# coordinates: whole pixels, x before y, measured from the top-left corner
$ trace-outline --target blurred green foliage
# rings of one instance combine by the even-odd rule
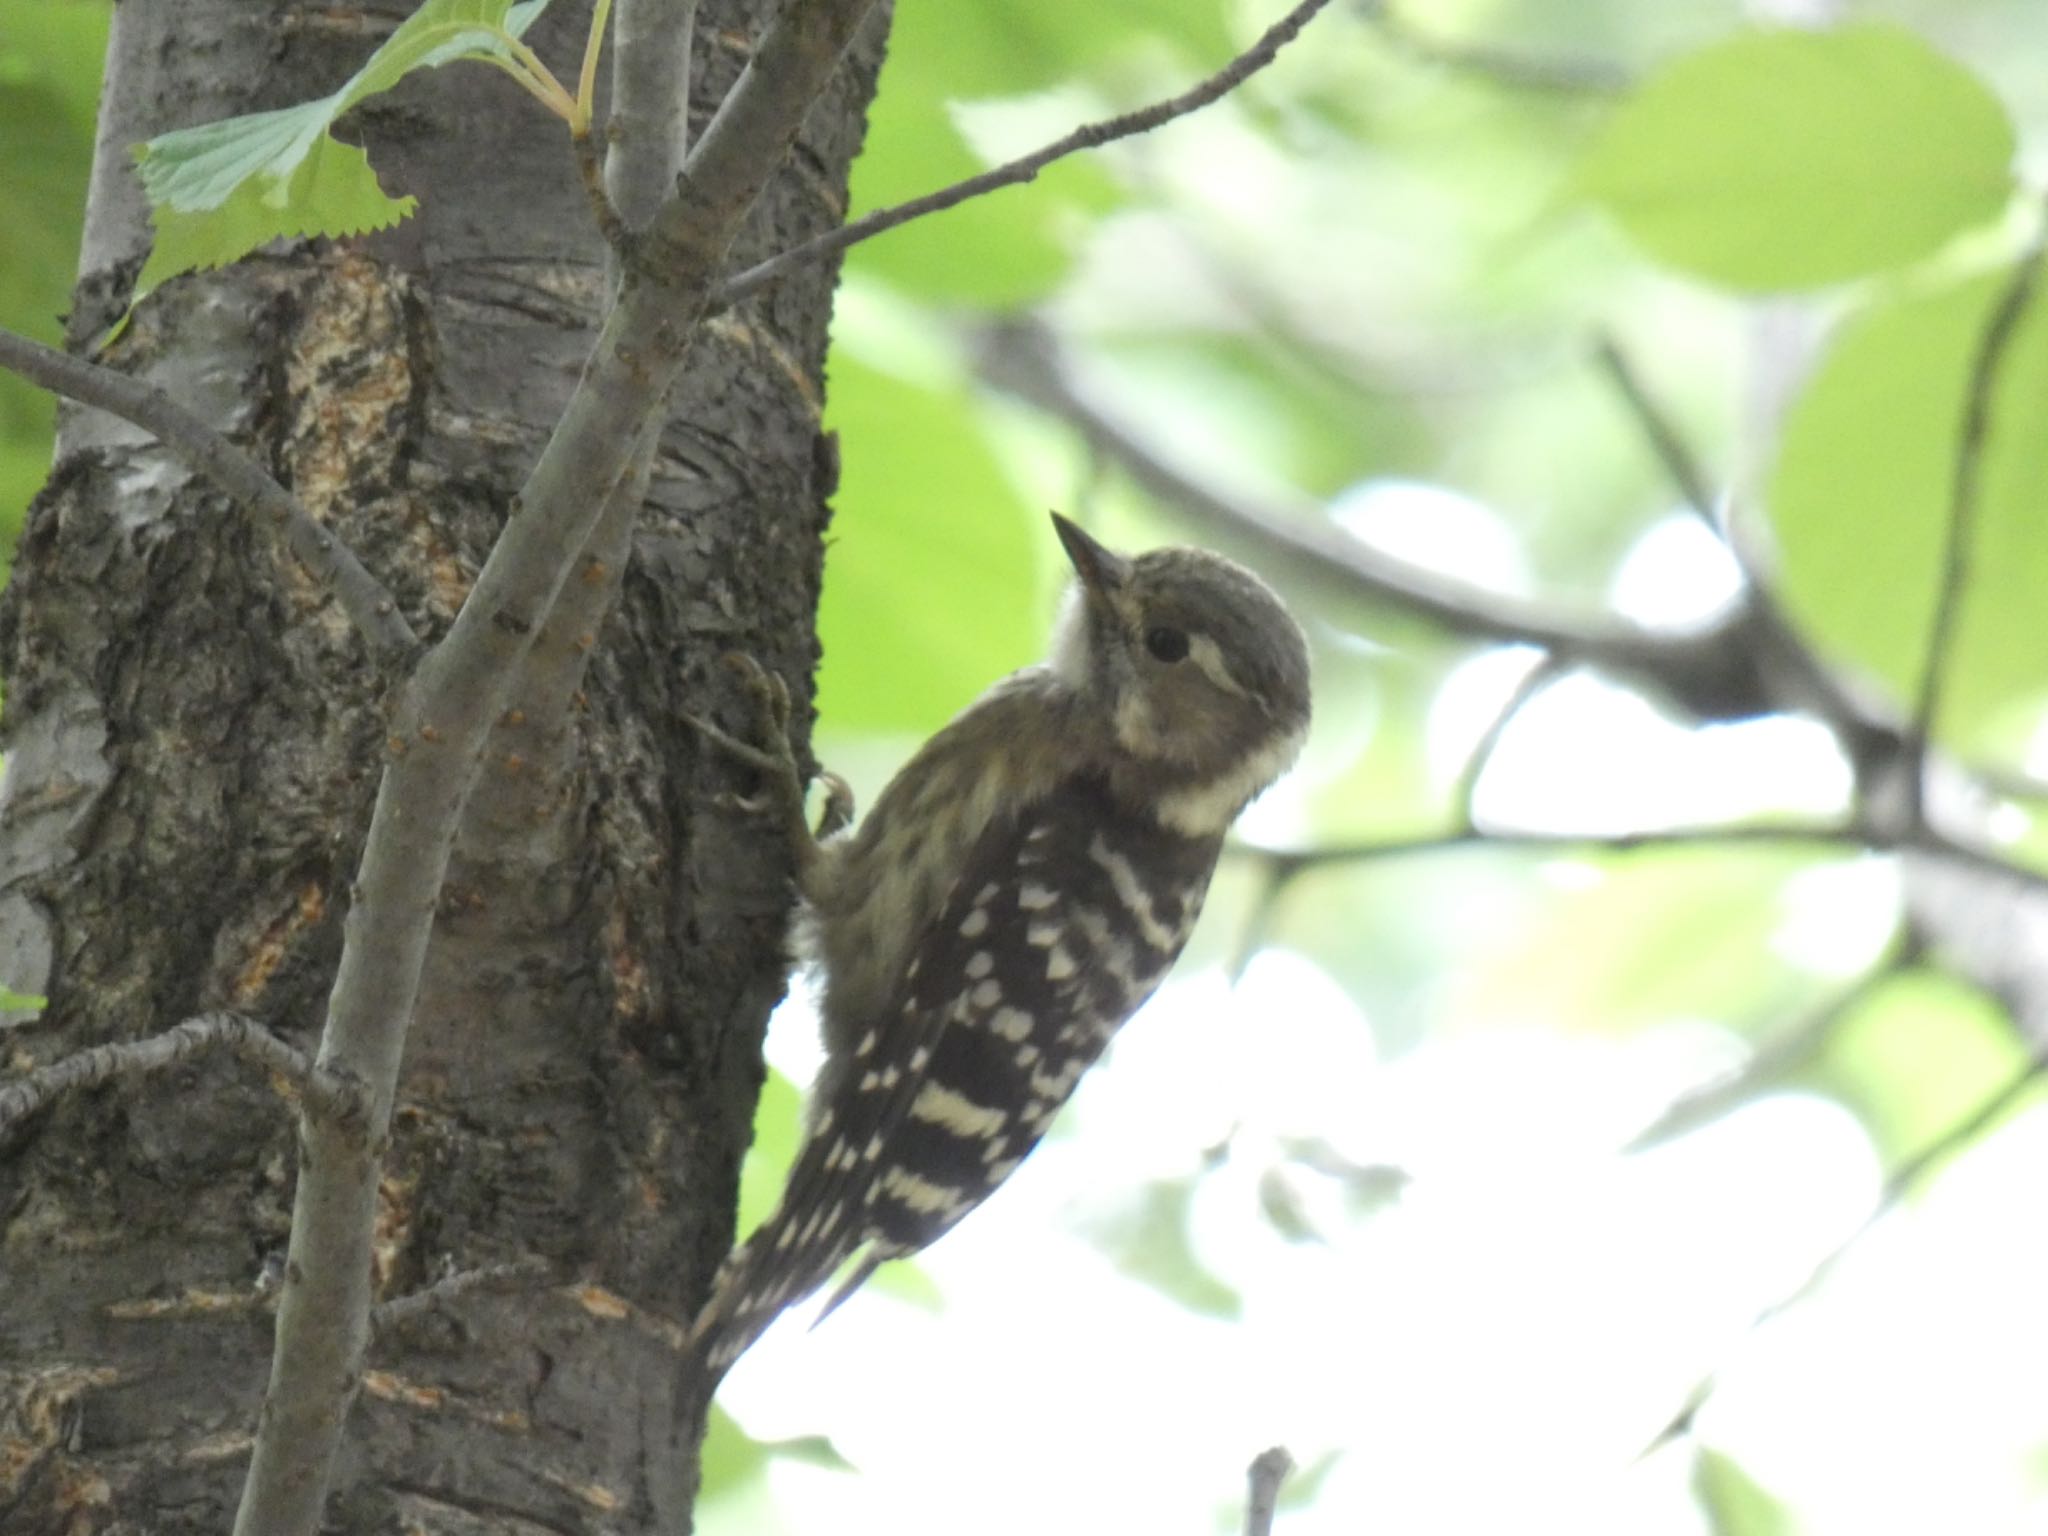
[[[111,11],[109,0],[10,0],[0,19],[0,205],[15,212],[0,223],[0,324],[50,344],[59,341],[80,239],[102,61]],[[0,548],[11,553],[27,503],[48,472],[56,406],[47,395],[0,371]]]
[[[1798,630],[1859,686],[1904,707],[1924,679],[1972,368],[2042,220],[2014,194],[2048,118],[2048,8],[2015,0],[1891,0],[1833,31],[1754,31],[1733,0],[1645,7],[1622,0],[1465,0],[1442,6],[1333,5],[1274,67],[1201,116],[855,248],[846,265],[825,413],[845,458],[824,591],[821,753],[872,791],[910,744],[1040,647],[1061,569],[1043,514],[1056,505],[1127,545],[1190,537],[1266,561],[1138,482],[1111,443],[1126,438],[1207,492],[1355,534],[1488,591],[1605,618],[1681,497],[1595,356],[1600,337],[1619,342],[1768,556]],[[1810,846],[1570,852],[1475,848],[1308,864],[1279,879],[1260,845],[1308,850],[1453,829],[1465,762],[1492,714],[1471,678],[1492,647],[1438,631],[1339,578],[1272,563],[1316,646],[1319,726],[1299,776],[1247,820],[1181,975],[1233,975],[1260,944],[1304,957],[1360,1010],[1383,1062],[1503,1034],[1655,1043],[1697,1030],[1749,1063],[1822,1011],[1826,1023],[1784,1069],[1726,1103],[1801,1092],[1844,1106],[1890,1165],[1932,1144],[2020,1070],[2025,1050],[1998,1004],[1936,969],[1901,969],[1831,1016],[1825,1005],[1860,970],[1889,964],[1902,916],[1889,863]],[[902,2],[854,191],[855,213],[919,194],[1097,118],[1182,90],[1254,37],[1278,5],[1156,0],[1114,8]],[[2048,301],[2017,324],[1987,404],[1970,562],[1937,730],[1977,763],[2024,767],[2048,698],[2038,615],[2048,582]],[[0,189],[41,216],[0,227],[0,322],[53,338],[76,240],[105,7],[76,0],[10,0],[0,32]],[[1481,788],[1570,829],[1595,776],[1669,824],[1846,802],[1848,769],[1759,754],[1736,795],[1713,733],[1636,708],[1562,716],[1539,753],[1508,738]],[[1069,1215],[1123,1274],[1205,1321],[1255,1313],[1257,1301],[1194,1235],[1213,1166],[1192,1174],[1145,1169]],[[705,1454],[706,1489],[751,1529],[771,1461],[840,1462],[815,1436],[757,1445],[721,1415]],[[1790,1504],[1718,1449],[1692,1461],[1695,1506],[1714,1531],[1760,1536],[1800,1529]],[[47,461],[48,403],[0,378],[0,508],[11,532]],[[741,1192],[743,1229],[771,1206],[799,1136],[798,1090],[771,1074]],[[1020,398],[992,361],[1024,311],[1052,337],[1074,397],[1064,410]],[[1787,294],[1807,302],[1788,384],[1758,359]],[[933,1281],[892,1265],[877,1284],[930,1305]],[[1292,1238],[1327,1231],[1252,1180]],[[1371,502],[1399,481],[1456,494],[1451,500]],[[1342,1481],[1344,1458],[1321,1457],[1315,1483]]]

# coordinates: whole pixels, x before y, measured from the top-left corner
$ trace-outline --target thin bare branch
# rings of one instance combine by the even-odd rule
[[[1938,596],[1908,738],[1914,769],[1908,787],[1911,812],[1916,818],[1925,815],[1925,758],[1940,711],[1955,632],[1970,574],[1980,496],[1980,476],[1988,438],[1993,398],[2006,352],[2032,300],[2048,245],[2039,240],[2017,266],[1989,315],[1972,363],[1951,479],[1948,524]]]
[[[32,1072],[0,1088],[0,1143],[4,1143],[23,1122],[63,1094],[161,1072],[204,1054],[221,1051],[276,1075],[297,1092],[308,1116],[361,1135],[366,1100],[359,1086],[342,1075],[316,1066],[305,1054],[250,1018],[226,1013],[203,1014],[152,1036],[87,1049]]]
[[[1836,730],[1862,784],[1897,759],[1897,725],[1855,697],[1791,628],[1770,580],[1758,561],[1749,557],[1697,453],[1617,343],[1604,335],[1596,345],[1595,358],[1687,509],[1725,546],[1741,573],[1744,590],[1727,623],[1730,634],[1751,654],[1758,672],[1772,680],[1773,704],[1780,709],[1804,708],[1817,715]]]
[[[2020,887],[2048,892],[2048,875],[1924,826],[1906,827],[1886,825],[1869,818],[1853,818],[1839,822],[1763,824],[1724,824],[1666,828],[1611,834],[1523,829],[1463,828],[1367,842],[1301,850],[1237,850],[1302,866],[1330,863],[1393,860],[1470,849],[1526,849],[1621,854],[1665,848],[1728,845],[1830,848],[1878,853],[1917,854],[2008,879]]]
[[[1976,1142],[2048,1072],[2048,1058],[2037,1054],[2007,1081],[1923,1147],[1899,1164],[1888,1176],[1875,1205],[1863,1221],[1815,1265],[1797,1287],[1754,1314],[1743,1333],[1749,1338],[1771,1321],[1813,1296],[1849,1255],[1886,1217],[1906,1200],[1938,1166]],[[1672,1440],[1690,1432],[1699,1411],[1718,1389],[1725,1366],[1717,1366],[1696,1384],[1670,1422],[1638,1454],[1645,1457]]]
[[[1260,885],[1251,908],[1240,929],[1226,966],[1226,974],[1233,989],[1241,982],[1251,962],[1265,946],[1280,905],[1295,879],[1308,866],[1272,857],[1257,849],[1233,849],[1233,853],[1241,854],[1258,864]]]
[[[980,347],[980,372],[991,384],[1068,422],[1094,452],[1121,469],[1150,494],[1227,535],[1247,538],[1317,575],[1334,576],[1376,598],[1388,599],[1457,634],[1477,639],[1530,643],[1586,660],[1634,646],[1662,654],[1657,637],[1628,627],[1578,622],[1529,608],[1510,597],[1446,578],[1378,552],[1328,521],[1321,508],[1307,502],[1297,508],[1225,496],[1170,466],[1085,395],[1068,371],[1055,339],[1041,322],[1025,318],[989,330]]]
[[[408,654],[419,642],[388,590],[364,567],[354,553],[248,454],[161,390],[141,380],[0,329],[0,365],[65,398],[102,409],[150,433],[237,504],[280,529],[290,550],[322,586],[332,593],[375,656],[388,663]]]
[[[1909,939],[1894,946],[1878,964],[1769,1039],[1739,1065],[1680,1094],[1655,1119],[1622,1148],[1624,1154],[1644,1153],[1723,1117],[1780,1082],[1807,1063],[1828,1043],[1844,1020],[1919,959],[1921,946]]]
[[[1611,336],[1601,336],[1595,348],[1596,366],[1615,388],[1687,508],[1712,531],[1720,530],[1716,512],[1717,496],[1696,455],[1643,382],[1632,363]]]
[[[630,228],[638,228],[651,218],[671,188],[687,149],[691,62],[694,42],[695,0],[617,0],[611,105],[605,133],[609,148],[604,171],[611,201]]]
[[[1493,84],[1519,90],[1577,96],[1609,96],[1628,89],[1632,82],[1627,71],[1609,61],[1586,56],[1538,54],[1482,43],[1459,43],[1418,30],[1386,0],[1358,0],[1358,13],[1378,29],[1390,44],[1424,63],[1478,76]]]
[[[613,255],[623,262],[629,259],[633,240],[631,231],[612,201],[607,189],[604,166],[593,134],[571,134],[570,140],[592,220]]]
[[[378,1305],[371,1314],[372,1337],[381,1336],[468,1295],[536,1289],[548,1284],[553,1272],[551,1264],[535,1254],[514,1260],[457,1272],[416,1291]]]
[[[1274,1446],[1256,1456],[1249,1465],[1245,1536],[1271,1536],[1282,1486],[1294,1468],[1294,1459],[1284,1447]]]
[[[876,211],[768,259],[723,282],[714,293],[714,305],[727,307],[777,280],[797,266],[827,258],[873,236],[994,191],[1033,180],[1043,169],[1066,156],[1150,131],[1217,101],[1269,64],[1331,0],[1302,0],[1248,49],[1192,89],[1133,112],[1087,124],[1025,156],[926,195]]]
[[[1477,787],[1508,728],[1527,705],[1563,673],[1554,656],[1543,655],[1538,657],[1512,690],[1469,753],[1452,790],[1452,803],[1457,809],[1461,826],[1469,829],[1476,828],[1474,805]]]

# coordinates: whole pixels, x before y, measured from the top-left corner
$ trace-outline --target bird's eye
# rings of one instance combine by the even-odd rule
[[[1154,626],[1147,631],[1145,638],[1147,648],[1153,657],[1164,663],[1176,663],[1188,656],[1190,645],[1187,634],[1179,629],[1166,626]]]

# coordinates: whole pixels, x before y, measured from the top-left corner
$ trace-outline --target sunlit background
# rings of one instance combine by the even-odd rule
[[[1817,826],[1852,809],[1853,768],[1824,722],[1788,713],[1704,726],[1636,678],[1544,663],[1534,647],[1453,632],[1244,531],[1244,512],[1329,529],[1498,604],[1672,631],[1713,621],[1744,580],[1712,523],[1727,516],[1770,566],[1769,485],[1786,409],[1868,287],[1759,302],[1661,270],[1572,194],[1572,169],[1631,82],[1774,11],[1711,0],[1460,0],[1387,7],[1349,0],[1230,100],[1159,132],[855,250],[839,303],[827,414],[845,458],[826,590],[818,752],[869,800],[913,747],[998,675],[1036,659],[1064,566],[1043,514],[1058,506],[1122,547],[1194,539],[1259,564],[1303,617],[1318,661],[1317,726],[1302,763],[1243,820],[1189,953],[1035,1154],[989,1204],[917,1262],[893,1265],[816,1330],[789,1317],[730,1376],[706,1462],[703,1532],[1235,1532],[1248,1460],[1275,1443],[1295,1457],[1278,1531],[1776,1536],[2048,1531],[2048,1249],[2036,1232],[2048,1123],[2019,1029],[1977,986],[1901,948],[1908,870],[1842,843],[1717,837],[1603,848],[1603,837],[1774,820]],[[1114,7],[902,0],[855,203],[907,197],[1200,79],[1282,12],[1275,0],[1152,0]],[[0,305],[47,338],[69,282],[104,7],[67,0],[10,0],[0,15],[0,112],[52,125],[47,153],[0,156],[8,202],[58,211],[0,225]],[[2048,12],[2037,0],[1887,0],[1843,9],[1907,24],[1980,77],[2019,123],[2021,176],[2041,170]],[[772,1205],[819,1052],[803,986],[778,1016],[742,1225]],[[0,510],[16,517],[47,463],[47,408],[0,379]],[[1601,345],[1652,398],[1725,503],[1691,507]],[[1802,623],[1893,595],[1846,566],[1793,592]],[[1986,730],[2012,768],[2041,768],[2039,692]],[[1958,271],[2011,259],[2024,218],[1955,253]],[[2038,842],[2032,803],[2015,796],[1984,824]],[[1893,540],[1877,509],[1850,501],[1876,560]]]

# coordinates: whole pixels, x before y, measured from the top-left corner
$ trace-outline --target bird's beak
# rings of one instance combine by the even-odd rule
[[[1092,604],[1106,604],[1128,578],[1131,564],[1126,558],[1108,549],[1068,519],[1055,512],[1051,516],[1060,541]]]

